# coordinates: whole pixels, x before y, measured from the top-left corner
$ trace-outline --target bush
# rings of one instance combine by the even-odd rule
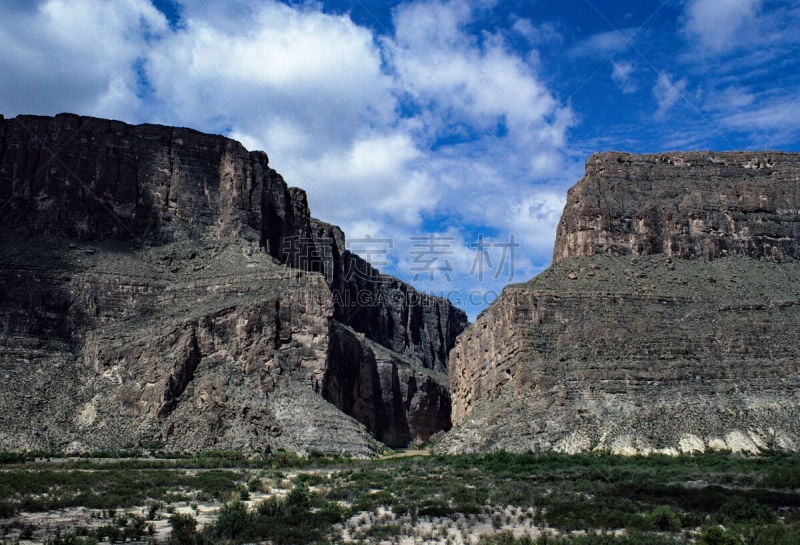
[[[56,534],[57,535],[46,538],[43,545],[97,545],[98,541],[94,536],[78,536],[76,533],[72,532],[62,535],[58,530]]]
[[[718,514],[720,521],[726,524],[744,523],[757,524],[768,524],[777,520],[777,516],[770,507],[747,498],[739,497],[735,497],[722,505],[719,510]]]
[[[0,501],[0,518],[10,518],[15,516],[17,512],[17,508],[14,504],[4,501]]]
[[[22,540],[23,539],[28,540],[32,538],[37,527],[31,524],[27,524],[22,528],[20,536]]]
[[[323,524],[332,525],[341,522],[346,518],[347,510],[336,502],[325,502],[315,516],[316,520]]]
[[[110,524],[101,526],[95,530],[95,535],[98,541],[103,541],[107,538],[110,542],[118,542],[124,540],[124,531],[117,526]]]
[[[27,461],[27,457],[25,453],[5,452],[0,452],[0,464],[13,464],[24,463]]]
[[[746,540],[747,545],[800,545],[800,532],[798,529],[776,524],[750,529],[750,534]]]
[[[698,545],[742,545],[742,541],[737,536],[730,532],[725,530],[718,526],[705,528],[700,536],[695,543]]]
[[[311,507],[311,494],[308,488],[305,484],[297,484],[288,495],[285,502],[286,513],[289,515],[294,515],[303,514],[309,511]]]
[[[162,502],[158,501],[153,503],[149,506],[148,511],[147,520],[158,520],[160,510],[163,509],[164,505]]]
[[[170,516],[169,521],[172,530],[169,540],[169,545],[195,545],[197,538],[197,520],[190,514],[183,514],[177,513]]]
[[[259,515],[267,517],[274,517],[283,516],[286,510],[285,501],[277,497],[270,497],[263,500],[256,505],[256,511]]]
[[[252,521],[252,517],[244,503],[239,500],[236,500],[223,505],[220,510],[214,528],[215,533],[220,537],[236,541],[242,537],[251,525]]]
[[[249,492],[259,492],[262,488],[262,483],[260,479],[256,478],[253,478],[248,482],[247,487]]]
[[[680,517],[672,509],[667,506],[658,506],[645,515],[645,528],[650,530],[663,531],[677,531],[682,527]]]

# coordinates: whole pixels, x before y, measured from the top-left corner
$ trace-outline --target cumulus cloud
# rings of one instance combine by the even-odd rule
[[[694,142],[703,142],[710,127],[717,134],[726,133],[725,144],[730,147],[752,146],[758,148],[792,144],[798,133],[796,98],[798,93],[797,64],[800,36],[796,30],[800,24],[800,6],[795,2],[782,2],[758,0],[691,0],[686,3],[682,24],[682,35],[688,40],[689,50],[682,57],[690,72],[703,72],[702,82],[696,87],[702,90],[702,106],[713,126],[699,128]],[[666,108],[658,110],[663,115],[675,94],[670,84],[679,84],[667,78],[658,88]],[[733,138],[740,139],[735,145],[730,142]]]
[[[509,232],[514,233],[517,240],[523,242],[528,247],[547,248],[555,239],[556,229],[562,213],[565,202],[564,192],[549,190],[542,191],[530,191],[519,199],[518,203],[512,206],[507,217]]]
[[[475,33],[470,27],[482,10],[492,9],[494,1],[420,0],[399,4],[393,11],[393,30],[380,36],[344,15],[327,13],[315,2],[292,5],[274,0],[178,1],[169,19],[148,0],[46,0],[6,4],[0,27],[0,105],[6,115],[28,112],[51,114],[66,111],[119,118],[126,121],[174,124],[231,135],[251,149],[264,149],[289,183],[306,188],[314,215],[342,225],[352,237],[390,237],[404,257],[389,258],[390,271],[405,276],[411,235],[444,233],[454,237],[454,265],[471,266],[472,238],[481,232],[491,233],[497,243],[515,234],[522,245],[519,255],[549,255],[560,202],[538,184],[555,179],[564,184],[569,130],[577,123],[573,113],[540,77],[535,45],[564,39],[551,24],[534,25],[527,19],[508,20],[509,28]],[[620,37],[597,37],[594,43],[611,51]],[[529,43],[527,51],[512,47],[508,39]],[[452,280],[467,284],[469,270]]]
[[[139,107],[139,73],[137,69],[152,40],[167,29],[167,20],[148,0],[123,0],[116,2],[96,2],[88,0],[51,0],[46,2],[16,2],[4,5],[0,26],[0,105],[6,114],[27,113],[54,114],[69,109],[86,114],[130,119],[129,113]]]
[[[347,17],[300,10],[275,2],[245,3],[248,8],[219,14],[220,7],[211,14],[204,10],[187,9],[182,27],[165,38],[147,57],[147,73],[163,113],[184,122],[201,122],[203,126],[230,125],[274,151],[275,157],[292,156],[302,152],[307,159],[315,159],[334,149],[345,152],[370,124],[384,124],[391,118],[395,105],[391,90],[391,79],[381,72],[381,58],[370,32],[353,24]]]
[[[464,28],[472,19],[473,13],[467,2],[455,0],[449,2],[437,1],[418,2],[398,8],[395,13],[396,38],[388,45],[393,65],[404,90],[423,112],[425,130],[431,143],[445,137],[465,138],[456,131],[466,128],[466,133],[473,140],[483,139],[487,145],[499,134],[508,146],[527,147],[529,153],[546,155],[563,145],[565,128],[571,123],[571,114],[568,108],[563,107],[537,76],[533,68],[507,45],[501,35],[484,33],[479,39],[467,33]]]

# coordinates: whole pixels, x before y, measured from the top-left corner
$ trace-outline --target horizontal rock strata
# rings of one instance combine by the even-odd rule
[[[402,447],[449,426],[449,397],[446,386],[447,354],[467,322],[464,314],[442,299],[422,296],[398,280],[381,274],[347,249],[341,230],[311,218],[304,191],[288,187],[262,152],[249,152],[233,140],[185,129],[131,124],[64,114],[53,118],[26,116],[0,121],[0,205],[3,211],[0,268],[0,371],[6,376],[0,387],[0,450],[80,450],[150,446],[175,450],[284,448],[301,451],[318,450],[370,455],[380,446],[375,438]],[[354,404],[353,377],[372,372],[379,387]],[[353,261],[366,274],[352,275]],[[384,296],[364,299],[365,292]]]
[[[498,449],[582,451],[599,448],[622,453],[693,452],[711,449],[756,452],[767,448],[800,450],[800,344],[794,329],[800,317],[800,265],[797,259],[800,158],[797,154],[747,153],[695,153],[642,156],[612,153],[590,157],[586,177],[571,189],[559,227],[552,267],[528,283],[508,287],[462,336],[451,354],[450,374],[454,429],[436,448],[449,453]]]

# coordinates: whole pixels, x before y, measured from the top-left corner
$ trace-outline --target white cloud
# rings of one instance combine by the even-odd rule
[[[754,103],[756,96],[746,88],[734,85],[726,88],[722,90],[711,93],[706,102],[706,109],[716,111],[729,112],[738,111],[749,106]]]
[[[612,61],[612,72],[611,76],[612,80],[623,93],[628,94],[635,93],[638,89],[638,84],[632,77],[635,70],[633,63],[624,61],[618,62]]]
[[[609,31],[595,34],[583,39],[570,48],[568,54],[573,57],[607,57],[626,50],[632,45],[636,34],[640,30],[636,28],[624,28],[617,30]]]
[[[246,3],[250,9],[203,19],[206,12],[187,9],[183,27],[170,35],[148,56],[148,75],[166,116],[209,126],[227,123],[265,145],[274,157],[292,158],[300,154],[312,160],[335,149],[345,152],[369,125],[386,123],[393,114],[395,103],[391,90],[392,80],[381,71],[381,57],[370,32],[353,24],[347,17],[326,15],[318,11],[301,11],[276,2]],[[235,32],[229,30],[236,15]]]
[[[668,73],[660,73],[653,89],[653,93],[658,105],[658,109],[655,115],[657,119],[663,118],[679,99],[681,99],[686,91],[687,86],[687,82],[686,78],[674,81]]]
[[[50,0],[45,2],[5,5],[0,24],[0,106],[6,114],[28,113],[53,114],[68,110],[86,114],[127,119],[139,108],[136,63],[147,49],[149,37],[156,36],[167,29],[167,19],[146,0],[121,0],[117,2],[96,2],[88,0]]]
[[[509,232],[514,233],[517,240],[525,243],[526,247],[548,248],[555,239],[556,229],[562,213],[565,202],[565,196],[564,192],[544,191],[531,192],[520,199],[518,203],[512,206],[507,217]]]
[[[425,127],[431,140],[450,135],[453,127],[466,127],[487,139],[494,135],[500,125],[508,132],[507,143],[526,147],[535,142],[541,147],[560,147],[563,143],[564,120],[570,117],[567,109],[562,107],[524,59],[510,49],[501,36],[484,33],[480,40],[466,33],[463,27],[471,21],[472,12],[466,2],[455,0],[447,2],[436,0],[401,6],[395,13],[396,39],[387,45],[401,85],[425,111]]]
[[[382,225],[394,221],[408,229],[417,227],[421,219],[421,214],[435,207],[442,192],[418,163],[422,153],[407,134],[399,132],[356,140],[350,149],[343,152],[333,151],[315,160],[309,160],[295,166],[296,176],[306,181],[301,186],[309,192],[313,212],[324,219],[336,222],[349,230],[350,225],[362,223],[366,219],[378,220]],[[381,233],[371,233],[377,237]]]
[[[741,130],[751,131],[753,130],[782,132],[787,131],[800,131],[800,102],[793,96],[792,98],[767,101],[755,107],[743,109],[735,113],[723,116],[721,120],[727,126]]]
[[[755,27],[755,23],[762,0],[691,0],[686,4],[685,25],[684,31],[689,39],[698,47],[711,53],[722,53],[745,44],[748,40],[743,36],[748,33]]]
[[[536,50],[514,50],[506,39],[524,37],[530,45],[559,42],[562,38],[552,25],[537,26],[518,18],[511,29],[477,32],[468,28],[482,9],[490,9],[494,1],[422,0],[400,4],[393,12],[395,33],[380,37],[343,15],[326,14],[316,2],[292,6],[274,0],[182,1],[181,22],[172,27],[148,0],[46,0],[36,4],[15,3],[0,21],[0,106],[6,116],[24,112],[49,114],[65,111],[121,118],[130,122],[161,122],[228,134],[252,149],[266,149],[272,164],[291,184],[306,188],[314,215],[342,226],[350,237],[389,237],[398,241],[423,233],[451,233],[459,245],[453,266],[471,266],[470,236],[483,229],[502,241],[518,231],[519,255],[549,256],[559,204],[539,183],[569,178],[568,132],[576,123],[573,111],[554,94],[540,74]],[[468,272],[460,271],[459,282],[469,283]]]
[[[311,7],[294,8],[281,3],[240,1],[235,9],[219,4],[191,3],[185,9],[182,27],[169,35],[148,57],[148,71],[164,122],[187,124],[207,130],[227,130],[251,149],[266,149],[272,164],[290,184],[306,188],[313,213],[320,218],[345,226],[366,215],[376,218],[387,210],[386,201],[408,202],[405,180],[410,178],[410,163],[419,153],[408,134],[395,126],[397,109],[396,82],[384,70],[381,52],[370,31],[356,25],[346,16],[329,15]],[[411,224],[432,202],[394,209],[387,218]]]
[[[534,25],[530,19],[522,18],[516,18],[510,29],[526,39],[531,45],[536,46],[544,44],[560,44],[563,40],[563,36],[552,23],[546,22],[540,25]]]

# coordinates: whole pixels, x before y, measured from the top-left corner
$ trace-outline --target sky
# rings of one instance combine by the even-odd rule
[[[743,0],[602,1],[598,0],[419,0],[377,2],[369,0],[279,1],[275,0],[0,0],[0,113],[6,116],[68,112],[123,120],[183,126],[233,137],[250,149],[262,149],[290,185],[306,189],[313,216],[343,227],[350,247],[381,269],[431,293],[447,297],[474,317],[509,283],[526,281],[549,266],[556,229],[568,188],[580,179],[587,156],[597,151],[655,152],[692,149],[725,150],[768,149],[800,152],[800,5],[799,1]]]

